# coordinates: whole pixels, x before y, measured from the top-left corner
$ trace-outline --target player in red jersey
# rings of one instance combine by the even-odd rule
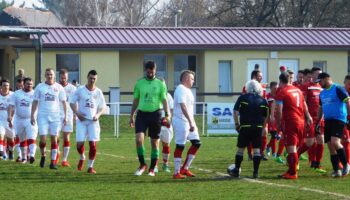
[[[276,99],[277,119],[277,124],[278,130],[284,129],[283,130],[285,143],[288,154],[287,160],[289,165],[289,170],[280,177],[287,179],[297,179],[298,177],[296,170],[298,163],[298,157],[296,148],[299,142],[299,135],[302,134],[304,127],[304,119],[307,118],[307,124],[311,126],[312,119],[309,113],[302,93],[299,89],[294,86],[290,84],[289,73],[281,73],[279,77],[280,84],[281,90],[277,94],[275,98]],[[281,117],[283,117],[285,123],[283,128],[281,126]]]
[[[309,154],[309,159],[312,168],[314,168],[316,172],[322,173],[326,173],[326,171],[322,169],[320,163],[322,159],[323,155],[324,147],[324,142],[322,132],[319,130],[315,130],[317,119],[319,107],[319,100],[320,102],[319,96],[322,88],[319,83],[315,83],[313,78],[318,76],[319,72],[320,74],[322,69],[314,67],[312,70],[306,69],[304,71],[304,84],[302,89],[306,103],[308,107],[308,110],[313,120],[314,124],[310,127],[306,126],[304,131],[304,136],[300,146],[298,149],[298,156],[300,157],[302,153],[308,150]]]
[[[346,128],[345,126],[343,137],[341,142],[346,153],[347,162],[350,164],[350,126],[348,121]],[[346,75],[344,79],[344,86],[349,95],[350,95],[350,75]]]
[[[297,76],[297,80],[292,83],[292,85],[300,89],[301,89],[304,83],[304,78],[305,80],[304,74],[304,70],[299,70]]]
[[[266,99],[266,85],[261,83],[261,82],[263,78],[262,73],[259,69],[259,65],[257,63],[255,67],[256,69],[251,72],[251,80],[255,80],[261,84],[263,90],[262,97]],[[268,133],[267,127],[264,127],[263,130],[262,137],[261,152],[262,156],[262,160],[267,160],[267,158],[264,153],[265,150],[267,145],[267,131]],[[249,145],[247,149],[248,157],[249,160],[252,160],[253,156],[252,155],[252,145]],[[246,94],[246,90],[245,85],[242,90],[242,94]]]
[[[268,156],[270,155],[270,152],[272,152],[272,157],[275,158],[276,156],[276,144],[278,137],[279,139],[279,133],[278,135],[277,128],[275,118],[276,112],[272,113],[270,113],[270,117],[268,121],[268,131],[270,134],[271,135],[270,142],[268,143],[266,151]],[[275,112],[275,109],[272,109],[273,104],[275,101],[275,97],[277,89],[277,82],[274,82],[274,81],[270,83],[270,93],[267,94],[267,99],[270,110],[274,110]]]

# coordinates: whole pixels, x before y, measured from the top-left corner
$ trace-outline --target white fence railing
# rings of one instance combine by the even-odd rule
[[[113,115],[114,120],[114,136],[118,138],[119,138],[120,132],[119,133],[120,121],[120,116],[122,115],[127,116],[125,115],[130,115],[130,113],[132,102],[114,102],[110,103],[106,103],[109,107],[109,112],[106,114]],[[202,117],[202,135],[206,134],[205,133],[205,121],[206,109],[207,103],[205,102],[195,102],[196,106],[193,108],[195,109],[194,111],[195,115],[201,115]],[[198,109],[197,106],[197,105],[201,105],[202,106],[198,107],[202,109]],[[126,108],[124,107],[125,105],[126,107]]]

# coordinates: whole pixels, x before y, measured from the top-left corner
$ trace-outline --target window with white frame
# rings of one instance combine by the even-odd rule
[[[232,92],[232,62],[230,61],[219,61],[219,78],[218,76],[219,83],[218,87],[219,91],[219,93],[227,93]]]
[[[326,72],[327,65],[327,61],[313,61],[313,67],[317,67],[321,69],[322,71]]]
[[[196,73],[197,63],[197,59],[195,55],[176,55],[174,58],[174,87],[175,87],[180,84],[180,75],[183,70],[190,70]],[[194,85],[196,85],[196,81],[195,80]],[[195,78],[196,79],[197,75]]]
[[[251,72],[257,69],[261,71],[262,73],[263,78],[261,82],[263,83],[267,83],[267,59],[249,59],[247,65],[247,76],[246,81],[251,80]]]
[[[59,77],[58,74],[61,69],[67,69],[68,71],[69,76],[68,77],[68,82],[72,83],[73,80],[80,82],[80,55],[78,54],[56,54],[56,77],[58,81]]]
[[[154,54],[148,54],[144,55],[144,63],[148,61],[153,61],[155,62],[157,67],[156,72],[156,77],[164,79],[167,83],[167,64],[166,55]]]

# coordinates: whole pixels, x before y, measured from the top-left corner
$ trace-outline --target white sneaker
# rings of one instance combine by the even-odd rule
[[[342,172],[342,176],[347,176],[349,174],[350,170],[350,166],[348,163],[344,168],[343,166]]]
[[[330,175],[334,178],[337,178],[342,176],[342,172],[339,170],[335,171],[332,171],[334,172]]]
[[[135,175],[137,176],[141,176],[147,168],[147,165],[143,165],[141,166],[136,170]]]
[[[155,176],[155,172],[151,170],[150,172],[149,170],[148,176],[150,176],[154,177]]]

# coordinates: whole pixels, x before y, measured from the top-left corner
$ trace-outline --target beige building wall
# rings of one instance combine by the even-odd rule
[[[271,51],[238,50],[234,51],[230,50],[224,50],[208,51],[210,50],[204,52],[204,67],[203,71],[206,73],[201,77],[204,77],[204,89],[206,93],[218,93],[219,91],[218,84],[219,86],[219,61],[231,61],[232,65],[232,72],[231,76],[233,80],[233,92],[241,92],[243,86],[247,80],[247,72],[248,60],[259,59],[267,59],[267,76],[267,82],[278,80],[279,68],[279,61],[291,59],[294,60],[298,60],[299,65],[299,69],[312,68],[314,61],[326,61],[327,63],[326,71],[331,74],[335,82],[341,83],[344,77],[347,73],[347,69],[348,51],[277,51],[278,58],[270,58]],[[225,102],[229,102],[238,97],[237,95],[233,97],[231,96],[224,96],[215,95],[211,96],[207,96],[203,99],[208,102],[214,101]]]

